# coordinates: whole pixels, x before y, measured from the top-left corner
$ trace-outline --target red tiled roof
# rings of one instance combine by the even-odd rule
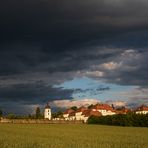
[[[89,109],[87,110],[86,110],[81,114],[84,115],[86,117],[88,117],[92,115],[97,116],[102,116],[102,114],[98,111],[93,111]]]
[[[76,112],[82,112],[86,110],[86,107],[83,106],[78,109],[77,110]]]
[[[69,112],[69,116],[75,116],[75,112],[71,112],[70,114]]]
[[[97,116],[102,116],[101,112],[97,111],[92,111],[91,110],[90,115]]]
[[[130,109],[125,109],[124,112],[127,113],[133,111]]]
[[[118,114],[125,114],[131,111],[130,109],[124,108],[122,109],[117,109],[114,111]]]
[[[122,110],[116,110],[116,112],[115,110],[116,114],[124,114],[126,113]]]
[[[86,109],[88,110],[83,111],[82,115],[86,115],[85,116],[90,114],[91,110],[90,109]]]
[[[148,111],[148,107],[143,105],[139,107],[138,107],[136,111]]]
[[[71,109],[67,109],[64,113],[65,114],[69,114],[74,112],[75,111]]]
[[[98,109],[103,110],[109,110],[113,111],[113,108],[107,104],[98,104],[94,105],[95,106],[91,109],[97,109],[100,110]]]

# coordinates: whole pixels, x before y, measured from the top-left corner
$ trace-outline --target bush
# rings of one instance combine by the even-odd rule
[[[15,114],[11,113],[7,115],[7,118],[10,119],[17,119],[17,116]]]
[[[89,123],[87,124],[94,124],[109,125],[125,126],[131,126],[144,127],[148,127],[148,114],[144,115],[145,114],[141,114],[129,113],[125,115],[121,114],[109,116],[104,116],[98,117],[94,116],[90,116],[87,122]]]

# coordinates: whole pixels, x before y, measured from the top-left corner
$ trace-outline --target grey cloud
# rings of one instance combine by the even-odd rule
[[[52,86],[45,84],[41,82],[37,82],[33,84],[19,84],[8,86],[2,87],[4,86],[0,86],[0,101],[7,102],[11,101],[14,102],[18,102],[26,104],[32,104],[41,103],[41,104],[49,101],[50,100],[59,99],[72,98],[72,96],[73,90],[68,90],[61,88],[53,88]]]
[[[147,71],[148,73],[147,62],[148,55],[147,51],[148,43],[147,41],[148,37],[148,2],[145,0],[90,0],[77,0],[73,1],[65,0],[50,0],[46,1],[34,0],[9,0],[0,2],[0,86],[0,100],[3,101],[9,100],[16,101],[28,101],[31,97],[33,102],[45,102],[48,95],[51,95],[51,99],[59,96],[70,97],[74,90],[64,90],[60,88],[54,88],[54,84],[59,84],[67,80],[71,80],[75,77],[80,77],[85,76],[111,83],[126,85],[135,85],[147,87],[148,82]],[[123,62],[118,68],[110,69],[104,69],[101,65],[112,61],[116,63]],[[135,52],[123,56],[127,50],[131,49]],[[41,84],[37,83],[40,81],[44,82]],[[94,73],[97,71],[97,75]]]
[[[126,101],[116,100],[107,100],[106,103],[112,105],[113,103],[114,107],[120,107],[127,106],[127,102]]]
[[[124,50],[120,53],[117,55],[115,55],[108,60],[110,61],[107,61],[102,64],[95,65],[95,64],[91,67],[91,71],[92,75],[89,76],[92,77],[96,79],[100,79],[101,78],[105,81],[111,83],[126,85],[128,85],[147,86],[148,82],[147,71],[148,73],[147,62],[148,53],[146,49],[142,51],[143,52],[133,49],[127,49],[129,50]],[[98,71],[103,73],[103,75],[99,77],[98,75],[94,75],[92,74]]]
[[[133,107],[133,108],[137,107],[141,105],[148,105],[148,98],[142,97],[138,97],[140,96],[136,97],[133,97],[129,99],[127,103],[129,107]]]
[[[84,96],[87,94],[93,95],[97,95],[109,90],[111,89],[109,87],[99,86],[97,88],[93,88],[83,89],[78,88],[76,89],[72,89],[74,90],[73,93],[74,94],[79,94],[80,96]],[[86,97],[87,97],[88,96],[86,96]]]

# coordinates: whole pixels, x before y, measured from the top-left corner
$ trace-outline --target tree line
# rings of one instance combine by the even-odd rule
[[[39,107],[38,106],[35,110],[35,114],[21,115],[17,115],[13,113],[8,113],[8,114],[4,116],[2,111],[0,108],[0,117],[6,117],[8,119],[43,119],[44,117],[43,113],[41,113],[41,111]]]
[[[44,116],[43,111],[42,113],[40,107],[36,107],[35,112],[35,114],[21,115],[17,115],[13,113],[8,113],[7,115],[3,115],[3,113],[1,109],[0,110],[0,117],[4,117],[8,119],[44,119]],[[60,111],[54,112],[52,113],[52,117],[55,118],[62,118],[63,116],[63,112],[59,110]],[[72,107],[72,109],[76,109],[76,107]]]
[[[87,122],[89,124],[94,124],[107,125],[122,126],[129,126],[144,127],[148,127],[148,114],[141,114],[129,113],[127,114],[121,114],[109,116],[110,115],[106,116],[102,116],[98,117],[94,116],[90,116]]]

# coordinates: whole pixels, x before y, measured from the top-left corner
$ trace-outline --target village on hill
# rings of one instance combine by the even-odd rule
[[[113,105],[111,106],[107,104],[102,104],[98,103],[94,105],[91,105],[87,107],[82,106],[78,108],[76,107],[72,107],[67,109],[62,113],[58,116],[54,117],[52,117],[51,109],[49,105],[47,104],[45,107],[44,113],[44,117],[45,119],[54,120],[58,120],[75,121],[80,121],[80,120],[85,122],[86,123],[89,117],[92,116],[100,117],[101,116],[108,116],[122,114],[126,114],[130,112],[132,112],[138,114],[147,114],[148,112],[148,107],[144,105],[139,106],[139,107],[134,110],[126,108],[127,107],[115,108]]]
[[[87,106],[83,106],[79,107],[73,106],[64,110],[63,112],[61,111],[54,112],[48,104],[48,102],[44,108],[43,114],[38,106],[36,109],[36,113],[32,115],[31,114],[27,116],[17,116],[13,114],[10,114],[6,116],[2,116],[2,111],[0,111],[1,122],[4,121],[4,122],[7,121],[2,119],[32,119],[36,120],[36,119],[40,120],[49,121],[67,121],[65,122],[71,121],[69,122],[76,121],[80,121],[86,123],[91,116],[98,117],[96,118],[103,117],[104,117],[116,115],[127,115],[128,113],[139,114],[143,115],[148,114],[148,106],[144,105],[142,105],[134,109],[128,108],[124,107],[126,106],[118,107],[114,107],[114,104],[110,105],[103,103],[98,103],[94,105],[92,104],[86,107]]]

